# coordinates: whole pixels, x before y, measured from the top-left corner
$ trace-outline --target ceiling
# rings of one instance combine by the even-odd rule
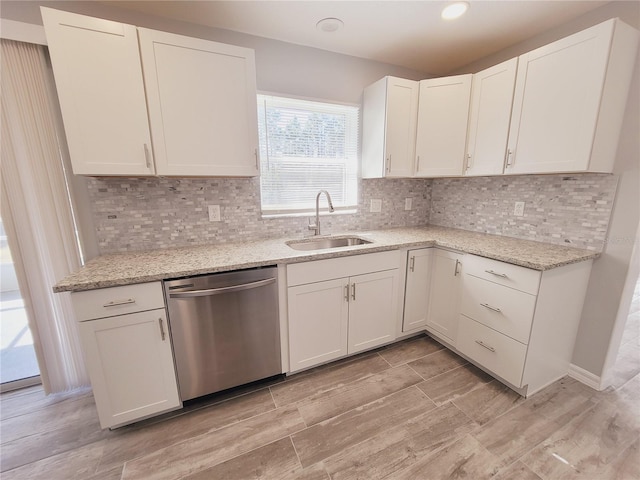
[[[320,1],[238,1],[164,1],[146,0],[142,1],[108,1],[112,6],[203,25],[231,30],[397,65],[432,74],[446,74],[471,62],[536,35],[575,18],[608,2],[603,1],[557,0],[528,1],[511,0],[493,1],[470,0],[470,10],[460,19],[447,21],[440,18],[441,9],[450,2],[430,0],[416,1]],[[316,29],[316,22],[327,17],[336,17],[344,21],[344,27],[336,32],[327,33]]]

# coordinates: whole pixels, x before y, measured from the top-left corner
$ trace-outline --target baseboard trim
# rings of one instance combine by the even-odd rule
[[[570,364],[568,374],[572,378],[573,378],[586,385],[598,391],[602,390],[602,381],[601,377],[573,364]]]

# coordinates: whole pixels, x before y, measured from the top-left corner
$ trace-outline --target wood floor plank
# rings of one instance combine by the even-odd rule
[[[49,395],[45,395],[42,385],[12,392],[4,393],[0,396],[0,413],[3,420],[22,415],[31,415],[35,411],[47,408],[68,400],[76,400],[83,397],[92,397],[92,392],[90,388],[77,389],[73,391]]]
[[[440,375],[431,378],[417,385],[437,406],[469,393],[475,389],[493,380],[493,378],[473,365],[467,364]]]
[[[460,438],[478,426],[450,402],[442,406],[412,418],[388,431],[384,431],[358,444],[349,447],[324,461],[332,480],[344,480],[393,478],[395,472],[408,467],[429,453],[436,451]]]
[[[494,380],[476,388],[469,392],[453,400],[454,404],[460,408],[465,414],[481,425],[483,425],[508,411],[525,400],[522,396],[496,380]]]
[[[328,368],[303,375],[296,375],[277,385],[270,388],[275,402],[278,407],[294,403],[315,395],[320,395],[333,389],[365,378],[389,368],[389,364],[376,354],[361,357],[354,361],[340,364],[334,368]]]
[[[189,439],[155,451],[139,458],[126,462],[122,478],[126,480],[142,479],[147,480],[159,480],[179,478],[199,472],[242,454],[304,429],[305,425],[297,409],[292,406],[286,406]]]
[[[106,443],[104,453],[100,460],[98,471],[108,470],[127,461],[216,429],[224,427],[275,409],[274,403],[267,388],[256,392],[247,394],[218,404],[213,405],[156,423],[150,425],[125,427],[116,430]]]
[[[525,465],[519,461],[512,464],[508,467],[500,470],[498,474],[492,480],[543,480],[538,475],[533,472]]]
[[[614,404],[604,400],[565,425],[520,460],[542,478],[593,478],[604,466],[613,464],[622,451],[633,445],[637,440],[640,429],[640,418],[627,411],[622,411]]]
[[[414,387],[410,387],[388,396],[357,408],[310,427],[292,436],[293,442],[303,467],[310,466],[340,452],[348,447],[362,442],[407,420],[423,413],[434,409],[435,405],[420,391]]]
[[[498,459],[484,448],[471,435],[465,435],[461,439],[442,449],[431,453],[421,458],[411,466],[399,472],[395,472],[391,478],[395,480],[408,480],[425,479],[434,480],[457,479],[482,480],[492,478],[499,469],[500,463]]]
[[[341,414],[347,411],[386,396],[420,382],[423,379],[408,366],[404,365],[385,370],[377,374],[372,375],[329,391],[313,395],[297,404],[300,412],[307,425],[310,426]]]
[[[396,366],[413,361],[440,350],[444,349],[444,346],[434,340],[430,337],[424,335],[419,337],[391,345],[379,351],[378,354],[393,366]]]
[[[443,349],[431,354],[425,356],[417,360],[410,362],[409,366],[415,370],[425,381],[436,376],[442,374],[467,363],[463,358],[446,349]]]

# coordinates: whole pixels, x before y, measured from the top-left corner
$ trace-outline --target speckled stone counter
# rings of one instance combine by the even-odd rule
[[[435,226],[418,227],[348,233],[370,240],[370,244],[320,250],[298,251],[291,248],[284,242],[295,239],[270,239],[254,242],[233,243],[106,255],[91,260],[82,268],[58,282],[53,288],[54,292],[79,291],[154,281],[173,278],[269,265],[294,263],[405,248],[438,246],[494,259],[538,270],[546,270],[569,264],[596,258],[598,253],[591,251],[531,241]]]

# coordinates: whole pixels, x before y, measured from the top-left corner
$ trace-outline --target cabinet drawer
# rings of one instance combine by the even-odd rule
[[[538,291],[541,276],[541,272],[539,271],[495,260],[473,255],[468,255],[465,259],[465,273],[488,280],[495,283],[536,295]]]
[[[83,321],[132,313],[165,307],[162,287],[160,282],[147,283],[115,287],[72,293],[71,297],[75,312],[77,321]]]
[[[536,301],[536,296],[497,284],[465,273],[463,279],[464,285],[462,298],[461,313],[524,344],[528,343]]]
[[[463,315],[460,315],[459,329],[457,347],[459,351],[513,385],[517,387],[521,386],[522,377],[527,349],[527,346],[487,327]]]

